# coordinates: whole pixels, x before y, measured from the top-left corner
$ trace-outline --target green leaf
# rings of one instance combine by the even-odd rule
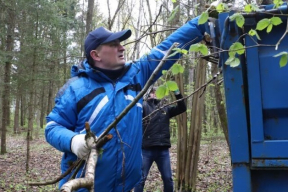
[[[175,52],[177,51],[174,52],[167,57],[167,58],[172,57],[179,53],[180,52]]]
[[[261,40],[259,35],[258,34],[256,30],[251,29],[248,34],[251,36],[257,35],[256,36],[259,41],[260,40]]]
[[[187,55],[188,51],[186,49],[182,49],[181,52],[182,54]]]
[[[239,66],[240,62],[241,61],[237,58],[232,56],[228,58],[225,63],[226,65],[230,65],[231,67],[235,67]]]
[[[251,37],[252,36],[256,35],[257,31],[256,33],[256,30],[251,29],[248,33]]]
[[[225,64],[228,65],[232,62],[234,61],[235,57],[234,56],[230,56],[226,61]]]
[[[230,56],[235,56],[236,53],[240,55],[245,53],[245,49],[243,45],[239,42],[236,42],[232,44],[229,49],[229,56],[232,57]]]
[[[179,5],[177,5],[172,11],[169,18],[168,17],[168,22],[172,21],[175,17],[176,14],[179,10]]]
[[[237,58],[236,58],[230,63],[230,67],[236,67],[240,65],[240,60]]]
[[[261,20],[257,23],[256,30],[260,30],[260,31],[264,29],[270,24],[270,20],[266,18]]]
[[[176,82],[174,81],[167,81],[167,83],[166,83],[168,88],[170,91],[174,91],[178,90],[178,86]]]
[[[255,4],[251,4],[252,10],[255,11],[260,11],[259,7]]]
[[[182,73],[184,72],[184,69],[182,65],[180,65],[179,68],[179,72]]]
[[[162,70],[162,74],[164,75],[167,74],[167,70]]]
[[[283,4],[284,2],[281,0],[275,0],[273,1],[274,7],[272,8],[277,8]]]
[[[200,44],[199,50],[202,54],[203,55],[207,55],[208,53],[208,49],[206,45],[202,44]]]
[[[207,55],[208,53],[208,49],[206,45],[199,43],[195,44],[194,44],[190,46],[189,51],[190,52],[194,51],[195,52],[199,52],[197,51],[201,52],[202,55]]]
[[[241,28],[242,28],[245,22],[245,20],[244,16],[240,14],[241,15],[237,16],[236,21],[237,26]]]
[[[272,57],[277,57],[281,56],[279,64],[280,64],[280,67],[283,67],[287,65],[288,55],[288,53],[286,52],[281,52],[277,54]]]
[[[233,14],[230,18],[229,16],[230,20],[231,21],[237,20],[236,21],[236,23],[238,27],[242,28],[245,22],[245,19],[243,15],[239,13],[237,13]]]
[[[219,12],[220,13],[225,11],[227,6],[226,7],[224,3],[219,3],[221,4],[218,4],[216,8],[217,12]]]
[[[175,75],[179,73],[183,73],[184,71],[184,67],[183,69],[182,65],[175,63],[171,68],[172,74]]]
[[[252,5],[251,4],[247,4],[246,6],[245,4],[244,10],[247,14],[248,13],[252,12]]]
[[[282,23],[282,20],[278,17],[273,17],[270,19],[272,24],[275,26],[276,26]]]
[[[271,24],[269,24],[266,31],[268,32],[266,33],[270,33],[273,27],[273,25]]]
[[[280,59],[280,64],[279,62],[280,66],[281,67],[285,67],[287,64],[288,59],[288,55],[287,54],[283,54],[285,55],[282,55]]]
[[[158,87],[156,91],[156,97],[159,99],[163,99],[161,98],[165,97],[167,90],[166,92],[167,86],[166,85],[162,85]]]
[[[209,15],[207,11],[206,11],[201,14],[199,19],[198,20],[198,25],[206,23],[208,21]]]
[[[178,1],[176,0],[172,0],[172,3],[176,3]]]
[[[179,53],[184,54],[186,55],[188,52],[186,49],[176,48],[173,49],[174,52],[170,55],[169,54],[168,58],[173,56]]]
[[[262,40],[261,39],[257,32],[256,31],[256,36],[258,40]]]
[[[199,43],[195,44],[194,44],[190,46],[189,51],[190,52],[195,52],[199,51]]]
[[[230,21],[234,21],[239,14],[240,13],[234,13],[233,15],[229,17]]]
[[[171,50],[175,51],[166,58],[172,57],[179,53],[181,53],[181,49],[179,48],[175,48]]]

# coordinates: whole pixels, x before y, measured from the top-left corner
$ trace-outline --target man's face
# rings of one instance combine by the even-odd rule
[[[156,99],[156,95],[155,91],[152,91],[152,93],[151,91],[149,95],[151,99]]]
[[[103,43],[100,47],[92,51],[96,51],[97,57],[96,61],[96,66],[101,68],[108,69],[118,69],[124,66],[125,62],[124,52],[125,50],[124,46],[121,45],[118,39],[114,41],[104,44]]]

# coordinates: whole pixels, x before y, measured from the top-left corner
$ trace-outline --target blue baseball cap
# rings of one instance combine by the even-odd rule
[[[103,27],[99,27],[89,33],[88,36],[87,36],[84,44],[86,57],[87,59],[90,57],[90,53],[91,51],[96,49],[99,45],[113,41],[118,39],[119,41],[123,41],[127,39],[131,36],[132,33],[130,29],[122,30],[124,31],[116,32],[114,33]]]

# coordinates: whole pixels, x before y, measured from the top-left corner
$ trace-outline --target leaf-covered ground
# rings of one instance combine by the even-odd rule
[[[30,143],[31,151],[30,155],[29,172],[26,174],[26,161],[27,157],[26,152],[26,139],[22,136],[7,136],[7,149],[8,153],[0,156],[0,192],[8,192],[33,191],[37,192],[46,191],[57,191],[57,184],[38,187],[29,187],[27,184],[28,181],[48,181],[53,180],[59,176],[60,167],[61,153],[46,143],[44,138],[35,139]],[[222,140],[208,142],[206,141],[201,143],[200,156],[198,169],[197,192],[230,192],[232,183],[230,159],[226,142]],[[155,164],[153,164],[145,185],[146,191],[156,192],[157,191],[162,191],[162,180]],[[172,144],[171,153],[171,161],[174,177],[176,172],[176,146]]]

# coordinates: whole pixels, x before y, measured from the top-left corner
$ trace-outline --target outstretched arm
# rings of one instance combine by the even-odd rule
[[[184,99],[181,98],[184,98],[183,97],[179,91],[178,90],[174,92],[175,94],[176,100],[182,99],[182,100],[178,101],[176,106],[170,107],[169,110],[169,117],[171,118],[180,114],[186,111],[187,110],[186,105]]]
[[[154,70],[160,62],[169,48],[176,42],[179,43],[179,48],[188,50],[190,47],[190,45],[200,42],[203,38],[205,32],[208,28],[207,24],[198,25],[198,21],[199,17],[196,17],[191,20],[179,28],[158,45],[152,49],[150,53],[140,58],[136,63],[139,67],[142,73],[144,82],[146,82]],[[177,53],[175,56],[168,58],[162,70],[166,70],[170,68],[182,55]],[[155,81],[161,76],[160,72],[155,79]]]

